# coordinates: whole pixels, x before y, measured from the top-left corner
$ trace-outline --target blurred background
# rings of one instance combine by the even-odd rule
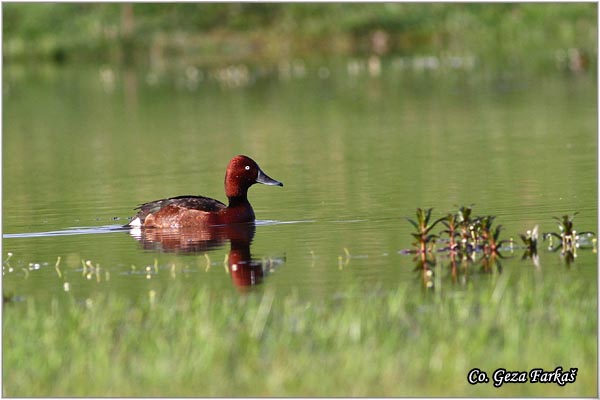
[[[169,4],[93,3],[38,3],[30,4],[8,3],[3,5],[4,19],[4,60],[9,63],[31,61],[61,63],[84,62],[119,64],[132,63],[159,68],[165,64],[188,63],[207,65],[229,63],[275,62],[312,56],[389,55],[421,54],[442,57],[446,55],[470,57],[490,68],[553,68],[578,71],[596,66],[591,64],[596,58],[596,7],[594,3],[558,4],[512,3],[506,4],[394,3],[362,4],[280,3],[192,3]],[[435,61],[429,60],[430,67],[435,68]]]

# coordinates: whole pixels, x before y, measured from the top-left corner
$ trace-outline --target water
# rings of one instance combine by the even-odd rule
[[[127,296],[146,296],[149,291],[162,289],[175,279],[185,282],[190,291],[203,285],[230,296],[271,287],[282,293],[293,291],[307,298],[344,295],[344,288],[358,284],[375,293],[409,285],[420,292],[422,284],[412,256],[400,253],[413,245],[408,221],[418,207],[434,207],[435,219],[457,210],[457,206],[474,204],[474,215],[493,214],[504,228],[501,239],[515,238],[538,223],[541,232],[558,231],[552,217],[578,212],[574,222],[578,231],[597,231],[597,188],[596,77],[589,74],[497,77],[480,70],[407,70],[385,59],[378,74],[356,67],[356,61],[336,60],[300,63],[290,70],[251,66],[236,75],[234,70],[154,70],[117,70],[107,67],[69,68],[5,66],[4,74],[3,179],[3,225],[4,293],[18,300],[33,297],[40,302],[66,291],[83,300],[98,291],[115,291]],[[241,278],[228,259],[236,250],[227,239],[208,244],[192,236],[196,251],[171,251],[162,239],[147,245],[128,230],[121,229],[139,203],[175,195],[201,194],[224,201],[223,178],[230,157],[244,153],[254,158],[268,175],[285,183],[283,188],[255,185],[248,194],[258,220],[247,246],[248,273]],[[581,248],[571,266],[541,243],[539,264],[545,280],[576,279],[596,282],[596,253]],[[436,290],[459,291],[465,284],[484,285],[490,274],[481,274],[479,264],[462,281],[454,282],[445,266],[439,273]],[[539,272],[530,259],[522,260],[519,247],[502,260],[502,273],[529,274]]]

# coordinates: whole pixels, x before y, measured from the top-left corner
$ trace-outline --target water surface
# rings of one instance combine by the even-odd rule
[[[356,282],[382,292],[407,283],[421,290],[412,257],[398,253],[412,246],[411,227],[404,218],[413,216],[416,207],[434,207],[435,218],[472,203],[476,215],[496,214],[496,223],[504,225],[502,239],[515,238],[538,223],[542,232],[558,230],[552,217],[578,212],[575,222],[578,230],[596,231],[597,191],[596,78],[590,75],[490,76],[479,70],[414,71],[399,68],[396,62],[384,60],[380,75],[349,67],[354,59],[305,63],[286,75],[273,68],[248,67],[249,79],[227,79],[210,69],[187,75],[181,71],[118,70],[107,68],[30,68],[8,65],[4,72],[3,181],[3,258],[12,253],[4,269],[4,291],[12,296],[41,298],[64,292],[67,281],[71,295],[85,297],[96,291],[114,291],[138,296],[178,278],[189,282],[190,291],[202,284],[224,293],[239,292],[224,264],[230,249],[228,243],[186,254],[145,248],[128,231],[116,229],[135,213],[133,208],[143,202],[181,194],[202,194],[224,201],[223,176],[230,157],[244,153],[254,158],[269,175],[285,183],[283,189],[257,185],[249,193],[258,221],[251,245],[252,257],[267,266],[259,287],[266,285],[285,292],[296,290],[307,297],[329,296]],[[575,271],[583,279],[596,280],[596,254],[580,250],[572,272],[558,253],[540,250],[540,264],[546,274],[560,278]],[[504,272],[531,273],[532,262],[520,260],[520,248],[503,261]],[[100,266],[101,273],[90,277],[81,260]],[[487,279],[475,269],[471,279]],[[456,284],[443,279],[450,290]]]

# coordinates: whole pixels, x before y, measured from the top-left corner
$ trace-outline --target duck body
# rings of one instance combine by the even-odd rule
[[[281,182],[271,178],[263,172],[255,161],[246,156],[239,155],[230,160],[225,177],[225,191],[229,201],[228,205],[214,199],[202,196],[186,195],[157,200],[142,204],[135,209],[140,210],[127,226],[132,227],[176,228],[204,227],[205,226],[251,222],[255,220],[255,214],[247,198],[247,192],[250,186],[256,183],[269,185],[284,186]]]

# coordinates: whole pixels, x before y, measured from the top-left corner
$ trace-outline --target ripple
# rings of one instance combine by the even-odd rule
[[[17,233],[9,234],[3,234],[3,239],[22,238],[44,237],[67,236],[76,235],[93,234],[112,233],[116,231],[120,231],[129,230],[121,225],[107,225],[105,226],[83,227],[71,227],[63,230],[40,232]]]
[[[315,220],[297,220],[289,221],[267,220],[258,220],[254,223],[258,226],[277,225],[292,224],[309,223],[313,223],[317,221]]]

